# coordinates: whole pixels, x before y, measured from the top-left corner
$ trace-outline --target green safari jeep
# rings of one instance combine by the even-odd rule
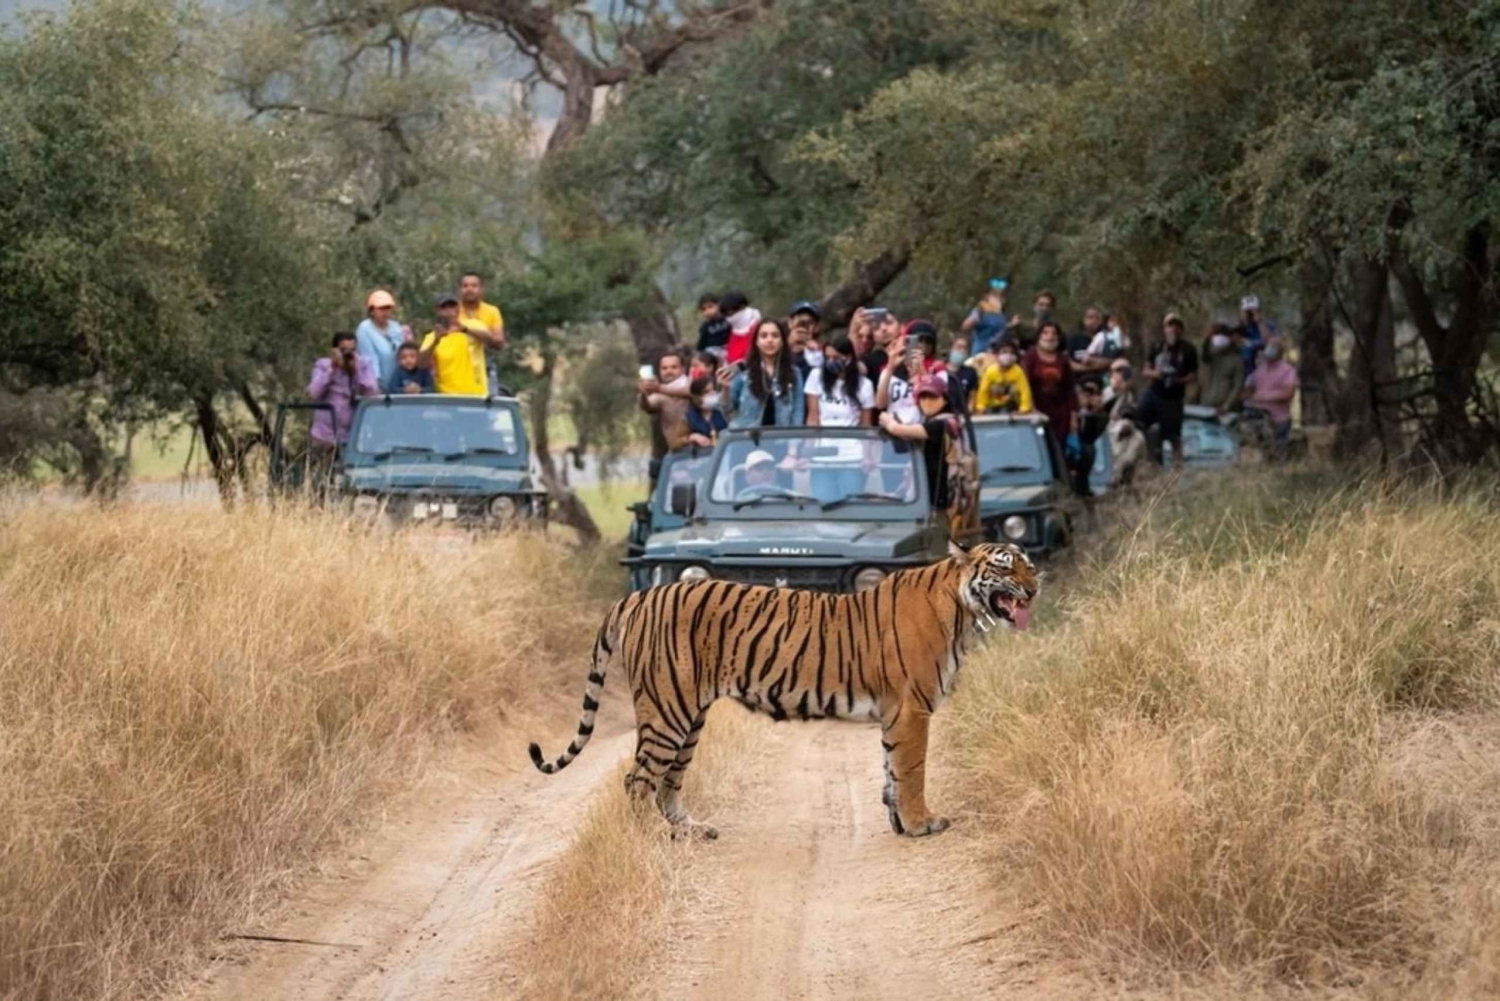
[[[650,534],[624,562],[642,587],[682,580],[714,579],[834,592],[850,592],[874,587],[893,570],[929,564],[945,557],[950,533],[947,516],[932,507],[922,447],[890,438],[874,428],[785,427],[736,431],[724,433],[702,475],[669,486],[668,511],[684,519],[682,526]]]

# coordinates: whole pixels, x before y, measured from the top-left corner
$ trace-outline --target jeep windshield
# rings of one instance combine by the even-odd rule
[[[921,495],[915,453],[906,443],[875,435],[813,435],[804,437],[766,435],[729,441],[721,447],[707,496],[710,504],[726,506],[731,512],[758,518],[808,518],[835,511],[842,517],[855,510],[905,518],[918,516],[914,510]]]
[[[358,422],[354,451],[361,457],[378,462],[390,460],[444,461],[452,463],[470,459],[477,461],[497,457],[514,460],[520,457],[521,443],[515,411],[507,406],[485,406],[481,401],[473,404],[395,404],[387,406],[377,402],[366,405]]]
[[[1041,484],[1052,480],[1044,427],[1028,422],[976,422],[974,428],[977,444],[981,482],[988,486]]]

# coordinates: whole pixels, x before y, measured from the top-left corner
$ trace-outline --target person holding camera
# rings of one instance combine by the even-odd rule
[[[439,394],[484,396],[488,394],[488,379],[483,344],[470,329],[460,324],[460,298],[449,292],[437,297],[434,329],[423,338],[419,348],[421,365],[432,368],[436,390]]]
[[[1151,381],[1140,402],[1138,423],[1149,431],[1153,426],[1158,429],[1149,446],[1154,461],[1163,466],[1162,442],[1171,442],[1173,449],[1173,468],[1180,469],[1183,463],[1181,435],[1187,387],[1196,382],[1199,365],[1197,350],[1183,338],[1184,324],[1180,315],[1170,311],[1164,318],[1162,340],[1152,345],[1148,352],[1143,374]]]
[[[330,409],[320,409],[314,412],[310,434],[313,444],[330,451],[348,442],[354,406],[358,398],[378,395],[379,388],[373,363],[357,353],[357,340],[354,332],[342,331],[333,335],[329,355],[318,360],[313,367],[306,395],[314,401],[328,404]]]

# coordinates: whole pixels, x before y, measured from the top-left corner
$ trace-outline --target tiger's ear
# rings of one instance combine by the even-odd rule
[[[969,551],[954,540],[950,539],[948,545],[948,555],[960,565],[967,565],[971,560],[971,555]]]

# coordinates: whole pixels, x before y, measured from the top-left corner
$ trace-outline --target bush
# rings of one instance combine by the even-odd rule
[[[1094,566],[1065,583],[1063,621],[1053,630],[991,652],[968,668],[954,714],[952,752],[974,809],[992,817],[995,866],[1021,872],[1055,930],[1080,949],[1187,970],[1236,969],[1274,978],[1339,981],[1372,969],[1421,969],[1442,929],[1444,895],[1472,855],[1476,803],[1426,783],[1421,768],[1396,767],[1396,736],[1418,721],[1495,705],[1500,662],[1500,516],[1478,496],[1311,491],[1303,503],[1286,499],[1292,480],[1257,488],[1238,481],[1208,489],[1179,510],[1159,508]]]

